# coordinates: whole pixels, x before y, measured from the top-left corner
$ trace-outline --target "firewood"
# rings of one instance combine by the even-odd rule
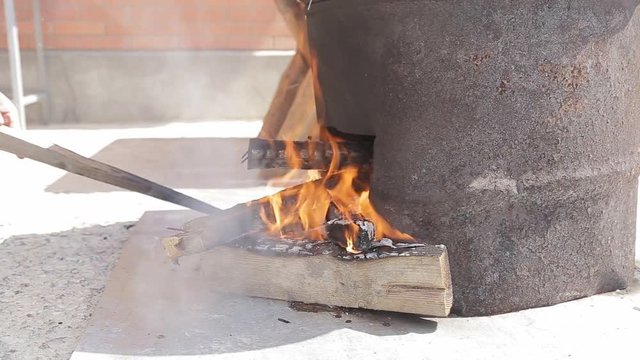
[[[167,255],[175,260],[186,255],[198,255],[187,257],[186,262],[196,261],[206,280],[215,283],[216,290],[253,296],[331,305],[402,312],[433,316],[448,316],[452,302],[451,282],[446,247],[439,245],[429,245],[418,242],[412,243],[394,243],[389,238],[370,243],[374,233],[367,234],[366,250],[355,254],[346,251],[338,236],[336,241],[322,241],[281,239],[267,233],[259,217],[260,201],[255,201],[248,204],[241,204],[224,211],[220,215],[198,218],[184,225],[180,234],[163,240]],[[340,233],[339,223],[329,222],[327,231],[336,230]]]
[[[249,149],[246,156],[248,169],[285,168],[316,169],[328,169],[333,157],[333,148],[329,143],[316,141],[291,141],[287,142],[277,140],[251,139],[249,145]],[[366,142],[345,141],[337,144],[340,154],[340,165],[366,165],[370,163],[373,155],[373,142]],[[291,148],[292,151],[287,151],[287,145]]]
[[[307,64],[310,65],[310,58],[309,54],[305,5],[297,0],[274,0],[292,36],[296,39],[297,47],[297,51],[301,53]]]
[[[282,76],[269,108],[263,120],[263,126],[258,136],[265,139],[301,139],[311,135],[311,130],[316,123],[315,105],[313,93],[313,77],[311,73],[311,59],[308,46],[306,21],[304,5],[296,0],[274,0],[277,6],[297,44],[297,51]]]
[[[219,212],[213,216],[200,217],[184,224],[179,234],[162,240],[167,255],[175,261],[182,256],[206,252],[226,243],[232,242],[250,233],[265,231],[265,226],[260,217],[260,210],[263,205],[268,203],[268,196],[256,200],[236,205],[228,209]],[[297,185],[287,189],[292,193],[296,193],[302,185]]]
[[[259,208],[257,205],[251,206],[244,204],[239,204],[229,209],[221,211],[219,215],[215,217],[210,216],[197,218],[185,224],[180,234],[162,240],[167,256],[175,260],[182,256],[203,253],[226,243],[231,242],[248,233],[254,231],[265,231],[259,217]]]
[[[309,70],[299,88],[295,98],[279,131],[276,139],[287,140],[297,140],[301,141],[309,139],[318,139],[320,135],[318,126],[313,87],[313,74]]]
[[[280,130],[295,99],[297,93],[309,69],[300,53],[296,53],[290,62],[286,70],[282,75],[277,89],[266,115],[263,120],[263,126],[259,134],[259,138],[274,139],[277,137]]]
[[[341,218],[337,219],[333,219],[327,222],[325,229],[327,236],[333,243],[338,245],[342,248],[348,248],[348,242],[346,238],[345,233],[349,231],[351,227],[355,227],[356,231],[353,241],[353,249],[360,252],[365,251],[370,249],[375,239],[375,226],[371,221],[354,216],[350,219],[345,219]]]
[[[204,280],[208,283],[215,284],[216,291],[226,292],[266,298],[349,307],[410,313],[429,316],[448,316],[452,303],[452,294],[447,252],[445,246],[407,244],[408,248],[392,248],[386,246],[360,254],[350,254],[330,243],[306,242],[294,242],[252,234],[247,237],[257,237],[258,240],[233,242],[201,255],[195,260],[202,271]]]
[[[260,216],[261,209],[269,203],[269,195],[259,199],[237,205],[225,210],[220,210],[216,214],[197,218],[185,224],[177,235],[162,239],[166,254],[171,258],[177,261],[181,256],[197,254],[209,251],[217,247],[234,241],[248,234],[256,232],[264,232],[266,228]],[[283,202],[294,201],[304,183],[286,189],[280,192]],[[336,182],[340,177],[340,173],[336,173],[327,179],[320,179],[313,182],[325,182],[326,186],[331,187],[335,186]],[[329,210],[331,218],[339,217],[333,213],[332,206]],[[362,170],[363,174],[367,171]]]

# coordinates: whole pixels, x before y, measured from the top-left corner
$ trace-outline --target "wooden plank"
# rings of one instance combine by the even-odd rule
[[[315,139],[319,138],[317,119],[313,88],[313,75],[311,71],[308,71],[303,82],[300,87],[293,102],[285,120],[278,134],[277,139],[288,140],[307,140],[307,138]]]
[[[428,246],[409,255],[370,260],[343,260],[330,255],[307,256],[293,255],[278,256],[261,254],[253,251],[225,246],[221,246],[212,251],[200,255],[200,266],[207,281],[216,284],[216,291],[227,292],[267,298],[349,307],[410,313],[431,316],[448,316],[452,303],[452,292],[447,253],[445,246]]]
[[[296,38],[297,50],[288,67],[283,74],[269,109],[263,120],[263,126],[259,134],[260,139],[297,139],[302,140],[311,134],[313,125],[316,124],[315,106],[313,92],[313,77],[311,71],[311,59],[308,45],[306,20],[304,4],[295,0],[274,0],[291,33]],[[291,126],[301,126],[293,132]],[[287,128],[283,131],[283,127],[286,123]]]
[[[284,73],[282,75],[278,86],[269,108],[263,120],[263,126],[258,136],[265,139],[276,139],[294,101],[297,93],[309,69],[300,52],[297,52],[293,57]]]
[[[297,51],[301,53],[307,64],[310,65],[310,60],[308,44],[308,40],[306,16],[306,10],[304,4],[296,0],[274,0],[276,5],[292,35],[296,39],[297,47]]]
[[[213,206],[164,186],[120,169],[80,155],[62,147],[55,145],[48,148],[44,148],[0,131],[0,150],[14,154],[22,158],[27,158],[53,166],[72,173],[126,189],[173,203],[208,214],[218,213],[219,209]]]
[[[407,244],[393,248],[387,246],[373,248],[359,254],[350,254],[330,242],[296,241],[271,238],[266,234],[259,218],[259,204],[255,202],[248,205],[242,204],[227,210],[220,216],[209,216],[196,219],[184,225],[182,233],[163,239],[166,254],[175,260],[184,256],[192,263],[194,255],[200,260],[197,267],[203,271],[206,280],[216,284],[217,291],[234,293],[267,298],[350,307],[402,312],[433,316],[447,316],[452,306],[452,286],[446,249],[443,245]]]

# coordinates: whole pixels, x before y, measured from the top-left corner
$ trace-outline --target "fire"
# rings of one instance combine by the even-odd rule
[[[369,198],[370,193],[367,181],[360,180],[361,170],[354,166],[339,167],[338,139],[325,132],[322,137],[331,142],[334,156],[328,170],[324,176],[318,180],[312,179],[297,187],[289,188],[264,199],[262,203],[269,203],[266,207],[261,208],[261,217],[269,232],[275,235],[285,237],[294,237],[298,234],[313,240],[326,240],[326,233],[323,226],[327,221],[328,214],[352,221],[357,218],[370,220],[375,225],[376,233],[375,239],[379,240],[385,237],[398,240],[412,240],[411,236],[400,231],[391,226],[375,209]],[[347,251],[357,253],[355,242],[360,228],[352,222],[345,230],[345,238],[347,242]],[[287,151],[293,152],[287,156],[291,168],[300,167],[299,156],[296,156],[294,146],[288,146]]]
[[[356,225],[352,224],[349,227],[349,231],[345,231],[345,235],[346,243],[347,243],[346,250],[351,253],[356,253],[360,252],[355,248],[354,234],[356,234],[357,230],[358,230]]]
[[[341,167],[340,160],[339,144],[342,140],[332,135],[323,127],[318,125],[311,132],[319,139],[330,143],[333,153],[329,169],[319,178],[317,173],[311,171],[307,182],[297,187],[289,188],[262,200],[261,217],[269,232],[278,236],[296,238],[300,233],[303,238],[315,240],[327,240],[324,228],[329,216],[337,216],[350,222],[345,231],[346,250],[352,253],[357,253],[356,241],[360,228],[355,224],[354,219],[366,219],[375,225],[375,241],[385,237],[397,240],[413,240],[411,236],[396,229],[377,212],[370,200],[368,178],[364,181],[358,177],[365,171],[354,166]],[[323,123],[325,108],[321,89],[318,80],[314,79],[313,86],[318,124]],[[288,142],[286,148],[286,156],[289,166],[293,169],[301,169],[302,163],[293,142]],[[311,48],[310,66],[314,77],[318,74],[317,58]],[[293,130],[295,138],[299,138],[303,130],[302,128]],[[310,142],[309,154],[314,154],[313,142]]]

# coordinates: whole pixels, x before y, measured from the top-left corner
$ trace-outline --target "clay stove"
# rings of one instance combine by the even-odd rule
[[[344,133],[375,136],[371,195],[376,208],[396,227],[430,243],[448,246],[454,290],[454,311],[463,315],[488,315],[553,304],[629,286],[633,277],[639,141],[640,89],[640,17],[637,0],[533,1],[463,1],[313,0],[308,12],[309,42],[318,62],[315,69],[324,102],[323,124]]]

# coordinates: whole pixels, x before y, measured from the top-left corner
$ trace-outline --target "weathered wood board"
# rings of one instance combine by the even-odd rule
[[[346,260],[330,255],[307,256],[294,254],[273,255],[224,245],[200,255],[200,266],[208,282],[216,285],[214,290],[259,297],[349,307],[410,313],[433,316],[448,316],[452,303],[451,282],[447,255],[445,246],[427,246],[411,250],[411,254],[376,259]]]

